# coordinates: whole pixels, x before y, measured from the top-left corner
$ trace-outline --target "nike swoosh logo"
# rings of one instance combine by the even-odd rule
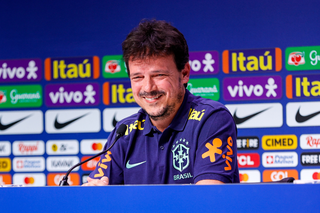
[[[233,117],[236,124],[240,124],[243,123],[248,120],[265,111],[269,109],[270,109],[270,107],[265,109],[250,115],[240,118],[236,115],[237,109],[235,111]]]
[[[133,164],[130,164],[129,161],[131,160],[128,160],[126,164],[126,168],[129,169],[133,168],[142,164],[146,162],[146,161],[141,162]]]
[[[6,130],[7,129],[20,122],[31,116],[32,115],[29,115],[21,119],[5,125],[3,123],[2,125],[1,118],[0,116],[0,131]]]
[[[57,129],[61,129],[72,123],[81,118],[87,115],[88,114],[90,114],[88,113],[86,114],[85,114],[81,116],[71,120],[63,123],[59,123],[57,120],[58,115],[57,115],[54,123],[54,127]]]
[[[112,123],[114,128],[115,126],[116,128],[116,124],[119,122],[114,118],[116,117],[116,113],[115,112]]]
[[[316,115],[320,114],[320,111],[310,114],[305,116],[300,114],[300,106],[296,114],[296,117],[295,118],[298,123],[302,123],[316,116]]]

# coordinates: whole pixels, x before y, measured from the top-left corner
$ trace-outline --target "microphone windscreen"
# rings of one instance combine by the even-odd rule
[[[122,123],[116,131],[117,135],[122,136],[124,135],[127,129],[127,125],[123,124]]]

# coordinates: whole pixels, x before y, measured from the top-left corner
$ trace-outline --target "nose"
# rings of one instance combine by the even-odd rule
[[[144,91],[147,92],[151,92],[153,89],[155,85],[153,79],[150,77],[146,77],[144,80]]]

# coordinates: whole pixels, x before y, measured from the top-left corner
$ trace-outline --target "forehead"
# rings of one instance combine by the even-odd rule
[[[130,73],[133,72],[135,72],[144,69],[170,69],[170,70],[174,67],[176,67],[174,59],[175,58],[171,55],[167,56],[157,56],[142,58],[136,58],[130,57],[128,62],[129,70],[130,68]]]

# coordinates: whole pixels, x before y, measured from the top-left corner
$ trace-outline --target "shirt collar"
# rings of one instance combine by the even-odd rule
[[[191,105],[191,101],[189,97],[190,97],[190,93],[186,88],[185,92],[184,99],[178,111],[168,128],[170,128],[176,131],[183,131],[187,122]],[[147,113],[142,109],[141,109],[146,115],[145,123],[143,133],[145,135],[149,134],[153,129],[154,127]]]

